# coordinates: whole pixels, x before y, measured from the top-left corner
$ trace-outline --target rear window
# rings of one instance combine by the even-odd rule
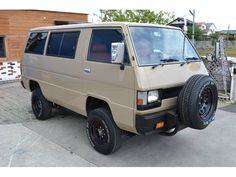
[[[47,53],[45,53],[49,56],[61,57],[66,58],[74,58],[75,56],[76,48],[79,36],[79,32],[77,31],[75,32],[55,32],[51,33],[47,48]]]
[[[45,43],[47,38],[47,34],[49,33],[46,32],[32,32],[29,37],[28,40],[25,51],[27,53],[40,54],[42,55],[44,51]]]

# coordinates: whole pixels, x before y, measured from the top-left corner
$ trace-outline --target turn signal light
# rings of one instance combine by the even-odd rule
[[[143,103],[143,99],[138,99],[137,104],[139,105],[143,105],[144,101]]]
[[[164,122],[162,121],[163,122],[158,122],[156,125],[156,129],[159,129],[164,127]]]

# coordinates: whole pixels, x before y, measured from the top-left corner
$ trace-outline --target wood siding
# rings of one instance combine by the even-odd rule
[[[0,36],[4,36],[5,38],[6,58],[0,58],[0,61],[9,60],[21,60],[23,53],[28,34],[29,29],[37,27],[55,25],[55,20],[75,21],[84,22],[88,22],[88,15],[86,14],[75,13],[59,12],[50,11],[32,10],[0,10]]]

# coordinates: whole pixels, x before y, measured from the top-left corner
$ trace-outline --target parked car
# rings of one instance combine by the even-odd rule
[[[213,80],[209,75],[199,55],[185,34],[179,29],[174,27],[139,23],[96,23],[59,26],[44,27],[32,29],[29,34],[22,63],[22,86],[32,92],[31,102],[34,115],[38,120],[45,120],[51,117],[52,108],[57,104],[87,117],[87,136],[94,149],[103,154],[110,154],[121,146],[123,132],[129,132],[140,135],[147,135],[153,133],[159,133],[163,135],[172,135],[187,127],[195,129],[204,129],[213,121],[217,105],[217,89]]]

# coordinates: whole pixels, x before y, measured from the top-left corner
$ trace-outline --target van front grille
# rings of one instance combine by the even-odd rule
[[[179,86],[177,87],[167,88],[162,90],[162,99],[168,99],[169,98],[176,97],[180,94],[179,93],[183,87],[184,86]]]

